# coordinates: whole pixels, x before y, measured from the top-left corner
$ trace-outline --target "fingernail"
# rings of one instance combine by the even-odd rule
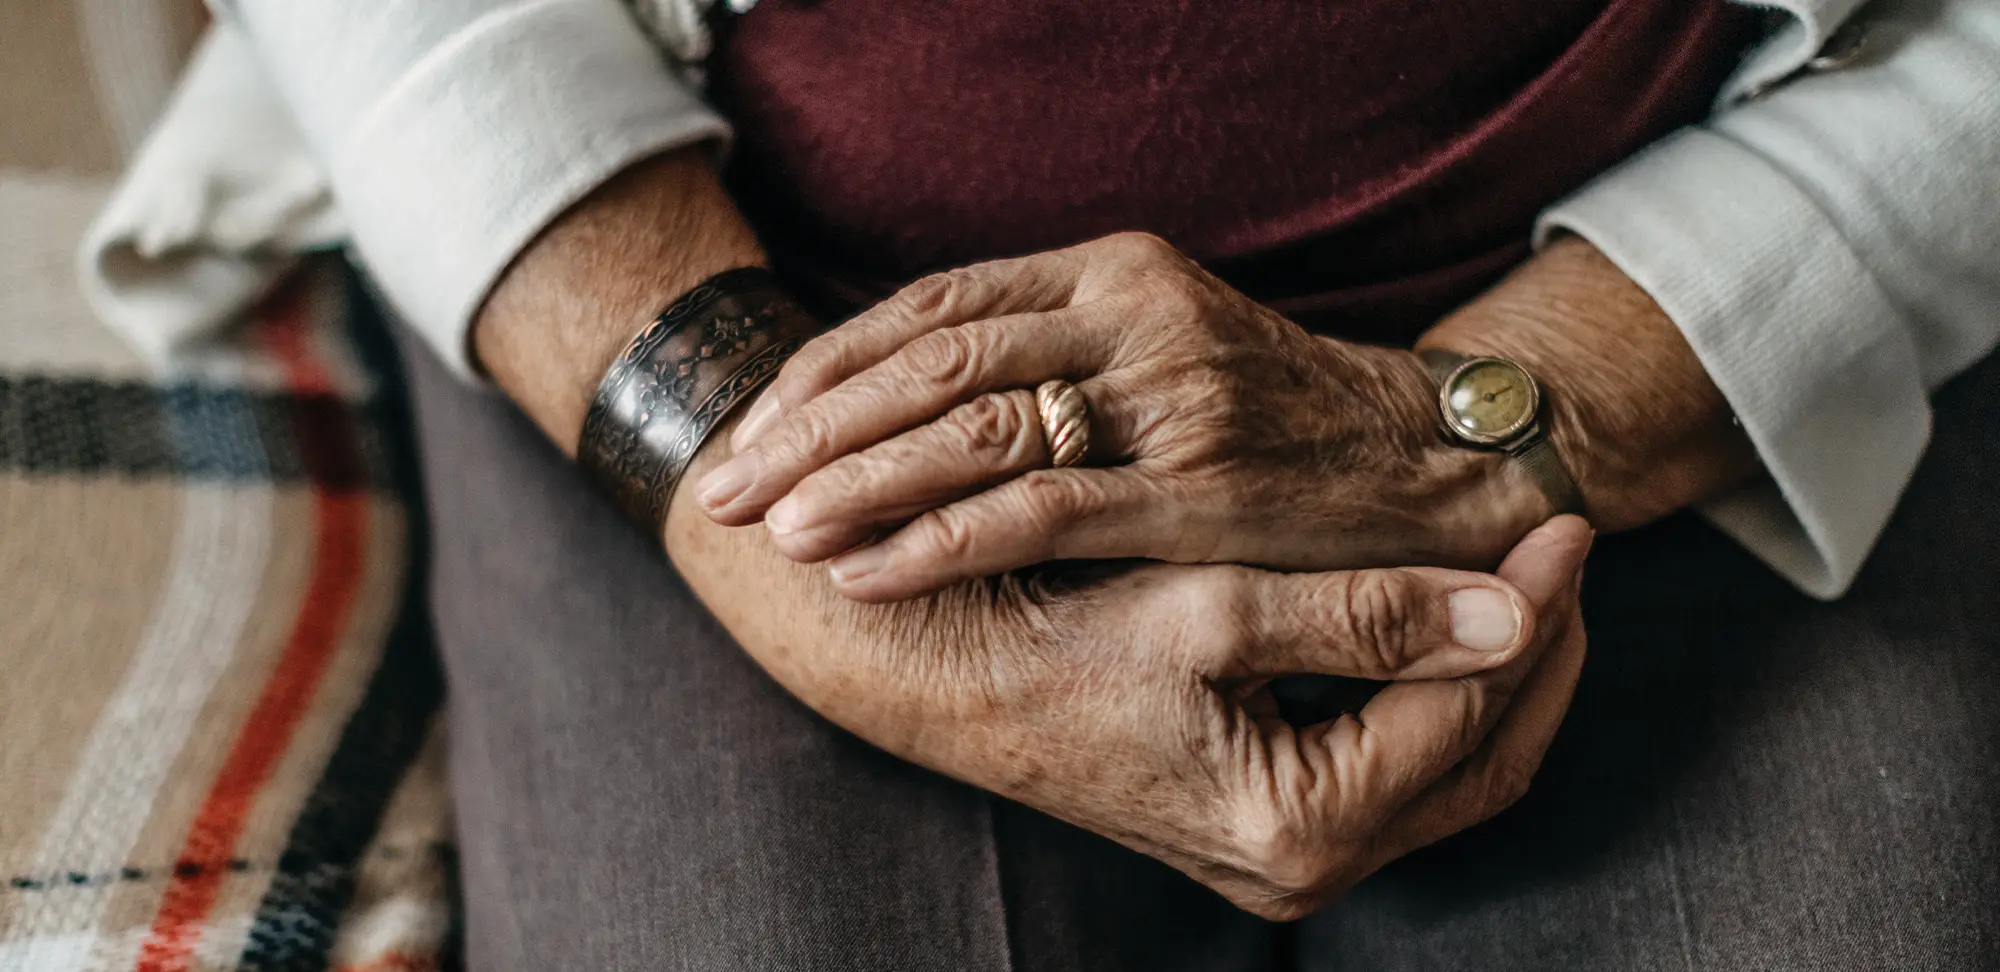
[[[711,510],[719,509],[731,503],[756,481],[760,460],[755,452],[748,452],[734,457],[706,475],[701,481],[699,499],[703,506]]]
[[[855,550],[833,560],[829,566],[830,577],[837,583],[847,583],[862,579],[879,571],[889,560],[889,551],[883,546],[878,544]]]
[[[777,420],[780,410],[777,396],[768,392],[758,398],[731,436],[732,446],[739,450],[748,448]]]
[[[1513,601],[1507,594],[1491,588],[1475,587],[1453,592],[1448,599],[1453,639],[1460,645],[1478,651],[1498,651],[1511,645],[1518,635],[1521,625],[1521,617]]]
[[[767,511],[764,519],[768,529],[778,534],[789,534],[802,530],[809,525],[800,510],[800,504],[791,497],[787,497],[776,504]]]

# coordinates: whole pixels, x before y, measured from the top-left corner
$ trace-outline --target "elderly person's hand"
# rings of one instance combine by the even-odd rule
[[[984,264],[922,280],[802,350],[746,418],[735,440],[742,454],[698,483],[701,504],[717,522],[736,526],[763,518],[778,549],[800,561],[832,560],[835,587],[856,600],[889,600],[1044,560],[1121,557],[1311,569],[1422,563],[1486,567],[1551,509],[1519,463],[1444,441],[1431,378],[1412,352],[1321,339],[1231,289],[1155,238],[1130,233],[1036,256]],[[1542,382],[1550,437],[1575,476],[1599,529],[1626,529],[1714,493],[1751,469],[1753,455],[1724,402],[1672,322],[1642,290],[1586,242],[1564,238],[1430,331],[1422,343],[1522,360]],[[1075,381],[1091,408],[1090,466],[1053,469],[1031,389],[1052,377]]]
[[[890,605],[860,605],[795,582],[787,586],[789,610],[773,611],[773,588],[742,589],[770,572],[689,574],[690,583],[764,668],[812,708],[891,753],[1011,798],[1160,858],[1257,914],[1276,919],[1298,918],[1388,861],[1494,815],[1523,792],[1567,707],[1585,648],[1574,586],[1591,534],[1581,519],[1564,516],[1526,537],[1495,576],[1426,568],[1287,575],[1238,566],[1119,565],[1077,584],[1038,571],[958,584],[931,595]],[[1357,713],[1300,729],[1280,718],[1266,682],[1301,671],[1391,681]],[[684,507],[675,558],[750,564],[703,553],[704,543],[743,551],[756,534],[722,534]],[[1467,610],[1478,619],[1468,647],[1452,637]]]
[[[674,495],[663,540],[680,574],[751,657],[805,704],[888,751],[1167,859],[1244,906],[1276,918],[1296,915],[1396,856],[1493,814],[1525,787],[1565,710],[1585,648],[1573,588],[1590,533],[1578,518],[1558,518],[1520,543],[1495,576],[1428,568],[1285,574],[1236,565],[1127,564],[1092,570],[1084,584],[1060,567],[960,582],[932,594],[889,604],[857,604],[773,548],[766,531],[719,528],[685,488]],[[574,450],[590,390],[605,359],[627,335],[615,322],[652,302],[662,268],[691,252],[730,267],[753,256],[754,238],[732,219],[703,152],[691,152],[634,170],[543,234],[489,300],[476,335],[482,361],[562,448]],[[1358,713],[1298,730],[1280,718],[1268,681],[1299,672],[1391,681]],[[697,478],[732,458],[731,437],[716,435],[698,451],[690,475]],[[692,208],[709,213],[707,232],[682,240]],[[681,267],[695,281],[719,267]]]
[[[1412,563],[1486,566],[1550,511],[1531,483],[1492,454],[1450,447],[1441,439],[1431,379],[1411,352],[1320,339],[1230,288],[1154,237],[1130,233],[1035,256],[972,266],[919,282],[809,345],[790,362],[741,427],[738,457],[699,483],[699,500],[718,522],[737,526],[763,517],[779,549],[802,562],[835,557],[832,574],[843,592],[863,600],[892,599],[1046,560],[1121,557],[1318,569]],[[1031,388],[1051,377],[1076,380],[1091,413],[1089,466],[1053,470]],[[897,526],[881,543],[859,546]]]

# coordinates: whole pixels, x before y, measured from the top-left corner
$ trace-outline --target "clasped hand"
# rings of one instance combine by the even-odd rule
[[[834,588],[853,600],[861,650],[774,653],[766,668],[819,711],[894,753],[1047,811],[1167,861],[1260,915],[1295,918],[1394,858],[1488,817],[1521,795],[1566,710],[1585,651],[1575,587],[1591,530],[1574,516],[1553,519],[1507,550],[1547,509],[1497,458],[1443,445],[1425,375],[1409,353],[1318,339],[1217,281],[1157,239],[1127,234],[1056,252],[969,268],[918,283],[803,349],[736,430],[733,457],[696,484],[701,509],[727,526],[764,521],[781,553],[807,563],[831,558]],[[1076,381],[1093,407],[1091,466],[1051,471],[1029,388],[1055,376]],[[1279,717],[1267,683],[1296,672],[1390,681],[1360,712],[1299,729]],[[1046,561],[1114,558],[1174,562],[1114,565],[1085,586],[1050,585],[1048,570],[999,575]],[[1493,564],[1496,574],[1389,564]],[[778,631],[768,638],[797,645],[810,634]]]
[[[1488,567],[1549,511],[1539,493],[1497,455],[1448,446],[1441,438],[1431,380],[1411,352],[1320,339],[1230,288],[1154,237],[1125,233],[1060,251],[972,266],[921,281],[802,349],[758,402],[735,434],[736,458],[698,483],[700,504],[721,524],[740,525],[763,519],[780,551],[807,563],[831,558],[835,588],[859,600],[891,600],[1049,560],[1135,557],[1185,563],[1233,561],[1295,570],[1417,563]],[[1052,470],[1031,389],[1052,377],[1074,381],[1091,405],[1089,466]]]

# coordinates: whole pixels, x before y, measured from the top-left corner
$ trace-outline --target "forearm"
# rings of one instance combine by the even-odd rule
[[[1487,294],[1436,325],[1417,345],[1504,356],[1522,362],[1545,386],[1551,440],[1580,485],[1590,519],[1601,531],[1635,527],[1721,492],[1756,468],[1756,454],[1677,326],[1644,291],[1586,241],[1570,237],[1554,242]]]
[[[690,150],[643,163],[607,183],[552,224],[511,265],[475,320],[472,343],[479,360],[497,382],[566,454],[574,456],[585,413],[603,373],[620,348],[664,305],[718,271],[765,262],[754,235],[720,186],[705,153]],[[663,541],[686,580],[729,630],[779,680],[814,704],[831,688],[806,677],[795,646],[823,641],[829,628],[857,620],[843,615],[862,608],[828,592],[822,571],[795,564],[773,552],[762,529],[731,530],[716,525],[693,508],[690,489],[676,495]],[[727,457],[727,427],[710,436],[687,481]]]
[[[754,234],[719,184],[705,151],[691,149],[643,162],[607,182],[545,229],[511,264],[490,293],[474,323],[471,343],[478,362],[567,455],[574,456],[585,413],[602,375],[621,346],[671,300],[713,274],[736,267],[762,265],[765,261]]]

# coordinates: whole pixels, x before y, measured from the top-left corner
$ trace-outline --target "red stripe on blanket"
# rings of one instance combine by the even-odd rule
[[[308,584],[286,646],[193,823],[179,859],[187,862],[229,859],[263,786],[291,741],[345,632],[348,615],[364,573],[369,495],[344,488],[362,461],[354,428],[345,421],[328,421],[327,412],[300,404],[292,412],[301,451],[314,458],[316,551]],[[218,898],[228,871],[218,868],[191,868],[178,874],[166,888],[150,934],[137,961],[138,972],[186,972],[204,921]],[[284,365],[289,390],[295,394],[322,392],[333,384],[313,352],[307,318],[309,283],[299,281],[274,297],[260,320],[260,332]]]

